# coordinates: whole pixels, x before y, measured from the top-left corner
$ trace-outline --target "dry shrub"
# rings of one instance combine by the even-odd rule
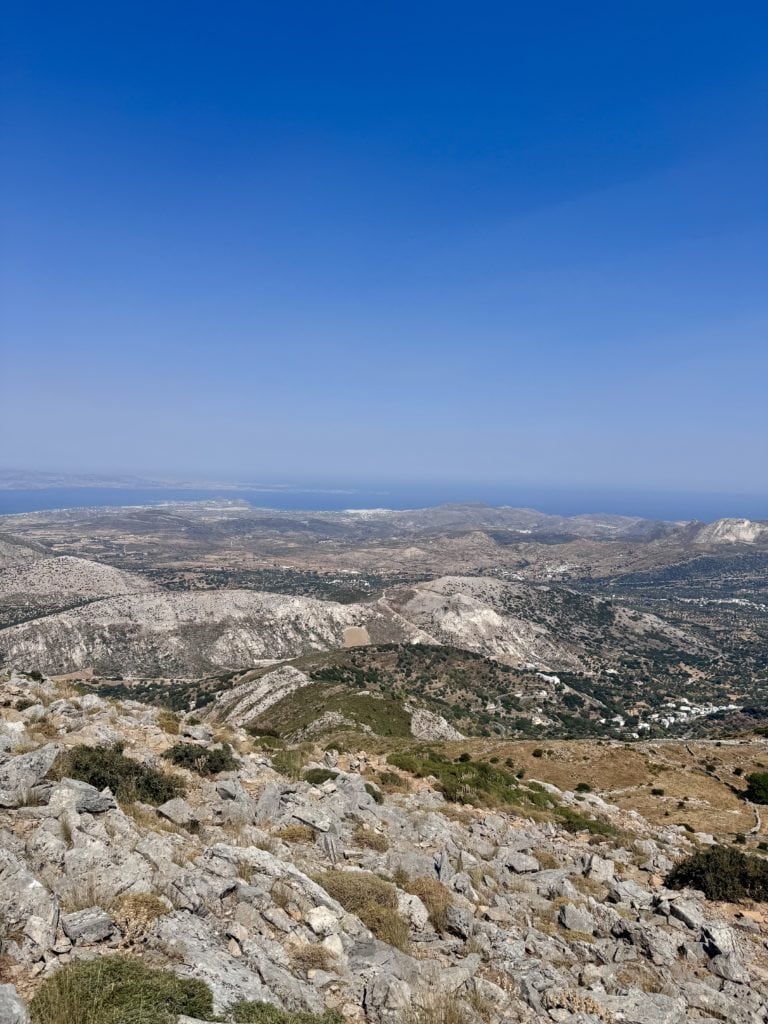
[[[284,910],[289,906],[291,902],[295,902],[295,897],[293,892],[289,886],[278,879],[271,888],[271,897],[275,905]]]
[[[384,854],[389,848],[388,840],[381,834],[359,823],[354,832],[354,841],[358,846]]]
[[[295,967],[307,973],[311,970],[320,970],[327,971],[332,968],[334,960],[332,953],[326,947],[319,944],[305,943],[290,951],[290,958]]]
[[[313,843],[315,836],[315,832],[313,828],[306,824],[292,823],[284,826],[274,833],[275,837],[287,843]]]
[[[363,923],[381,940],[401,950],[406,950],[408,946],[408,925],[397,909],[398,901],[396,888],[390,883],[367,871],[325,871],[314,879],[348,911],[357,915]]]
[[[542,870],[550,870],[559,868],[560,864],[556,856],[550,851],[543,849],[536,849],[532,851]]]
[[[427,910],[431,924],[437,932],[444,933],[447,927],[447,913],[452,901],[450,891],[436,879],[424,876],[410,878],[398,873],[398,883],[399,887],[420,899]]]
[[[435,994],[430,993],[419,995],[414,1003],[406,1013],[403,1019],[403,1024],[477,1024],[483,1018],[477,1014],[476,1010],[459,1000],[456,995],[443,993]]]
[[[160,897],[150,893],[128,893],[120,897],[116,902],[113,912],[114,917],[124,935],[133,942],[144,935],[152,923],[160,917],[170,912],[170,909]]]
[[[180,724],[178,715],[174,712],[165,708],[159,712],[157,718],[157,724],[163,731],[170,735],[178,735],[180,730]]]

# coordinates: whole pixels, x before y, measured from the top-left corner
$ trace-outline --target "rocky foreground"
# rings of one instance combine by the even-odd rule
[[[696,891],[666,889],[664,879],[675,863],[712,838],[690,835],[678,826],[659,828],[592,795],[545,789],[551,804],[575,808],[604,827],[572,833],[548,818],[545,805],[532,817],[504,808],[487,809],[447,802],[427,779],[413,779],[372,754],[314,750],[270,758],[236,725],[214,737],[209,726],[141,704],[83,696],[56,683],[15,674],[0,684],[0,1021],[22,1024],[44,980],[76,961],[123,954],[208,983],[218,1019],[228,1020],[236,1004],[265,1002],[290,1012],[337,1010],[343,1020],[381,1024],[465,1024],[477,1021],[674,1024],[691,1021],[745,1024],[768,1021],[768,915],[757,906],[711,903]],[[65,774],[80,747],[106,748],[123,743],[123,755],[172,779],[176,795],[153,802],[99,788]],[[217,772],[205,758],[220,740],[232,745],[234,769]],[[200,748],[189,769],[172,765],[162,754],[180,743]]]

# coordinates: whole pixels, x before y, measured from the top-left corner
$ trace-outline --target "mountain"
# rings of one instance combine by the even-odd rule
[[[279,659],[361,643],[399,641],[453,645],[519,666],[529,662],[546,669],[581,669],[596,660],[611,661],[622,655],[642,656],[657,651],[678,656],[705,647],[694,637],[654,616],[631,612],[609,602],[562,588],[478,578],[450,577],[387,591],[378,599],[350,604],[240,590],[179,593],[149,592],[101,599],[0,630],[0,659],[8,664],[25,664],[53,674],[88,667],[103,675],[192,676],[248,667],[264,659]],[[117,587],[130,584],[128,574],[106,575],[95,582]],[[67,563],[64,580],[81,568]],[[44,579],[48,581],[50,568],[46,563]]]
[[[768,522],[754,521],[736,518],[725,518],[703,526],[696,534],[694,540],[694,544],[711,546],[727,544],[753,545],[768,547]]]

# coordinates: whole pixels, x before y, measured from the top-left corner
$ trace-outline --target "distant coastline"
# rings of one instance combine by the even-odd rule
[[[695,493],[631,492],[521,487],[433,484],[408,484],[378,488],[303,489],[280,486],[250,489],[245,486],[196,487],[190,486],[163,486],[159,484],[139,487],[108,486],[0,487],[0,516],[68,508],[154,505],[166,502],[199,501],[222,499],[245,501],[252,506],[297,511],[340,511],[348,509],[420,508],[453,503],[480,503],[490,505],[534,508],[545,513],[565,515],[604,513],[673,521],[697,520],[707,522],[726,517],[741,517],[756,520],[768,520],[768,496]]]

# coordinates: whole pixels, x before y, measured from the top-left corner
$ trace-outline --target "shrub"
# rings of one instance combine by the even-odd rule
[[[521,790],[513,776],[505,769],[483,762],[459,762],[447,760],[435,751],[426,751],[420,754],[397,752],[388,755],[388,761],[394,766],[423,778],[431,775],[438,779],[440,789],[447,800],[489,806],[530,801],[530,794]]]
[[[471,755],[468,751],[463,751],[457,759],[458,762],[463,763],[467,763],[471,761]]]
[[[747,783],[746,798],[755,803],[764,804],[768,804],[768,772],[756,772],[748,775],[746,778]]]
[[[179,1013],[206,1020],[213,1017],[212,995],[207,985],[199,980],[181,978],[170,972],[148,967],[141,960],[125,956],[111,956],[92,961],[74,962],[61,968],[42,984],[30,1005],[31,1024],[151,1024],[175,1024]]]
[[[71,777],[90,784],[101,790],[108,787],[120,802],[130,802],[137,800],[156,806],[184,793],[185,789],[183,781],[123,756],[123,744],[119,743],[109,747],[99,748],[78,745],[59,755],[54,765],[54,771],[60,778]]]
[[[304,781],[314,785],[319,785],[326,781],[335,780],[338,776],[338,772],[330,769],[322,768],[313,768],[305,771],[303,775]]]
[[[299,749],[295,748],[293,749],[285,749],[277,752],[272,758],[272,763],[274,770],[293,781],[297,781],[301,776],[302,769],[304,762],[304,753]]]
[[[384,835],[366,828],[361,824],[356,827],[354,834],[354,840],[357,845],[381,853],[386,852],[389,848],[388,842]]]
[[[315,836],[315,832],[313,828],[307,824],[293,823],[285,825],[275,833],[276,838],[288,843],[310,843],[314,841]]]
[[[400,888],[420,898],[428,913],[430,921],[434,929],[439,933],[444,933],[447,929],[447,913],[452,901],[450,891],[436,879],[425,876],[404,879],[401,874],[399,881]]]
[[[556,813],[561,822],[563,828],[568,832],[574,833],[585,830],[596,836],[613,836],[617,835],[617,829],[608,823],[598,820],[588,818],[568,807],[559,807]]]
[[[307,942],[291,950],[290,957],[293,964],[300,970],[307,972],[311,970],[317,970],[328,971],[333,963],[334,957],[330,950],[319,944]]]
[[[321,1015],[304,1012],[293,1012],[280,1009],[267,1002],[238,1001],[229,1009],[235,1024],[343,1024],[343,1019],[337,1011],[327,1011]]]
[[[737,902],[745,898],[761,901],[768,901],[768,863],[761,858],[747,855],[731,847],[719,845],[695,853],[674,867],[666,879],[667,887],[679,889],[689,886],[703,891],[708,899]]]
[[[651,788],[651,795],[660,797],[665,795],[665,791],[663,788]]]
[[[231,747],[225,743],[218,747],[207,749],[196,744],[180,742],[166,750],[163,756],[176,765],[196,772],[204,776],[212,776],[220,772],[234,770],[237,766],[237,761],[233,756]]]
[[[178,715],[170,709],[163,709],[158,714],[157,722],[159,727],[168,734],[174,735],[178,735],[180,727],[180,723]]]
[[[384,801],[384,795],[379,789],[370,783],[365,783],[364,787],[369,796],[371,796],[376,804],[382,804]]]
[[[159,896],[149,893],[127,893],[120,897],[112,909],[112,915],[119,925],[124,936],[132,941],[142,938],[156,919],[167,914],[172,911]]]
[[[537,748],[532,751],[532,756],[535,758],[543,758],[545,751],[541,748]]]
[[[584,782],[580,782],[575,786],[575,791],[579,793],[587,793],[592,791],[592,786],[588,783]]]
[[[378,780],[381,785],[389,789],[408,789],[408,780],[397,773],[389,771],[383,771],[378,774]]]
[[[360,919],[379,939],[402,950],[408,949],[408,926],[397,910],[397,890],[392,884],[369,872],[361,871],[326,871],[314,879],[349,912],[357,915]]]

